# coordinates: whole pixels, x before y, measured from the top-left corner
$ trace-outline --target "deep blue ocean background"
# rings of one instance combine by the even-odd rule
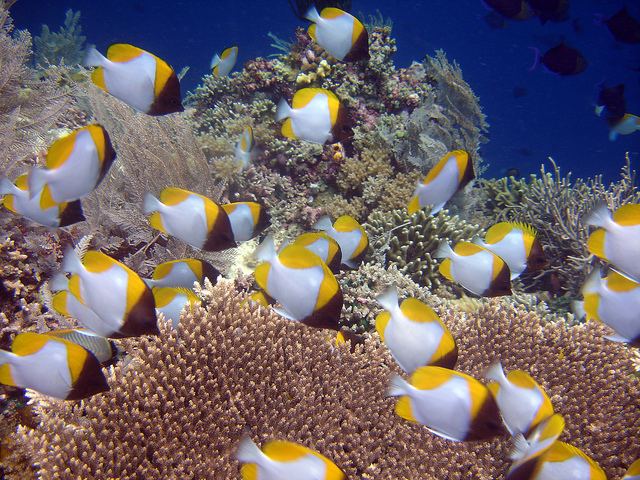
[[[490,124],[489,142],[483,145],[481,154],[490,167],[485,176],[502,176],[509,168],[516,168],[523,174],[537,172],[548,156],[552,156],[565,172],[571,170],[575,176],[587,177],[602,173],[607,181],[616,179],[626,152],[630,152],[633,167],[640,168],[640,132],[609,142],[607,124],[593,113],[598,83],[605,81],[609,85],[625,82],[627,107],[630,113],[640,114],[640,45],[627,45],[616,43],[607,28],[594,24],[594,14],[610,16],[626,4],[634,17],[640,19],[640,1],[572,0],[569,21],[542,25],[536,18],[521,22],[509,22],[501,29],[490,28],[484,17],[489,12],[480,0],[374,1],[353,0],[351,13],[365,16],[380,13],[393,21],[393,35],[397,41],[396,65],[405,66],[443,48],[450,59],[460,63],[465,78],[479,97]],[[108,0],[93,2],[74,0],[20,0],[11,8],[16,26],[38,35],[44,23],[55,32],[63,22],[66,9],[80,10],[83,35],[102,52],[110,43],[127,42],[150,51],[166,60],[178,71],[187,65],[191,67],[182,83],[184,92],[195,87],[207,72],[213,53],[235,44],[239,46],[239,63],[275,52],[266,33],[271,32],[284,39],[292,38],[295,27],[307,25],[293,15],[286,0],[269,1],[193,0],[188,1]],[[577,76],[559,77],[540,68],[530,72],[533,54],[529,47],[537,47],[543,52],[562,40],[580,50],[589,61],[588,70]]]

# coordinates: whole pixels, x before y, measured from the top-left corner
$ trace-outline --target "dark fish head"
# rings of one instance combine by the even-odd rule
[[[587,61],[580,51],[561,42],[559,45],[548,50],[542,57],[541,61],[549,70],[560,75],[574,75],[583,72],[587,66]]]

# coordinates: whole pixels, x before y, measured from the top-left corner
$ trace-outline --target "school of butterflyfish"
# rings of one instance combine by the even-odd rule
[[[498,359],[486,371],[486,384],[455,369],[459,347],[446,325],[430,306],[412,297],[401,300],[394,284],[374,299],[382,308],[375,321],[375,330],[408,380],[398,375],[391,377],[387,395],[396,398],[396,415],[450,441],[478,441],[509,434],[515,443],[506,479],[605,479],[604,471],[580,449],[559,440],[566,422],[555,410],[548,395],[529,373],[518,369],[506,372]],[[207,279],[215,283],[221,272],[198,258],[180,258],[157,265],[147,280],[122,263],[96,249],[80,253],[69,246],[58,271],[49,281],[47,307],[78,322],[79,328],[38,333],[24,332],[14,338],[10,351],[0,350],[0,384],[31,389],[63,400],[82,399],[110,389],[101,367],[116,360],[118,351],[112,339],[159,334],[158,318],[163,318],[178,330],[182,313],[200,303],[193,286]],[[362,339],[339,326],[344,297],[336,275],[341,270],[358,268],[370,245],[365,229],[353,218],[345,214],[336,219],[321,217],[312,230],[277,246],[270,233],[256,249],[255,290],[246,300],[273,310],[283,318],[310,327],[334,330],[336,343],[360,343]],[[0,179],[1,203],[6,209],[47,228],[60,228],[84,220],[81,201],[100,185],[117,156],[105,127],[92,123],[55,140],[47,149],[45,166],[34,167],[14,180]],[[584,302],[578,306],[587,317],[607,324],[614,332],[609,339],[640,346],[640,205],[624,205],[612,214],[605,204],[597,204],[584,222],[595,227],[588,240],[588,251],[611,266],[605,276],[597,266],[582,287]],[[263,204],[251,201],[220,204],[196,192],[170,186],[159,192],[148,192],[141,207],[151,228],[202,251],[223,251],[260,236],[270,223]],[[441,274],[473,295],[487,297],[511,294],[511,282],[525,273],[540,271],[547,263],[536,230],[524,223],[500,222],[472,242],[441,243],[436,253]],[[85,64],[92,67],[92,83],[141,113],[159,116],[182,111],[179,80],[171,67],[157,56],[129,44],[113,44],[105,56],[91,48]],[[344,472],[324,455],[292,442],[272,439],[260,448],[246,435],[238,445],[237,456],[244,479],[344,479]],[[276,109],[276,120],[283,120],[282,133],[286,138],[321,144],[342,140],[348,115],[337,94],[320,88],[303,88],[295,93],[290,104],[283,98]],[[473,157],[462,149],[446,153],[418,184],[407,203],[408,215],[425,208],[434,216],[474,178]],[[306,14],[311,38],[338,61],[368,61],[368,33],[359,20],[338,8],[324,8],[320,13],[313,6]],[[215,55],[210,65],[216,78],[229,75],[237,60],[239,48],[232,46]],[[236,160],[245,168],[251,163],[255,146],[252,127],[246,126],[236,144]],[[631,465],[624,479],[640,479],[640,460]]]

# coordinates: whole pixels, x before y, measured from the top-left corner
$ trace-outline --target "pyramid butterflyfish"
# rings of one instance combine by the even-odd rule
[[[542,269],[546,264],[545,255],[534,228],[529,225],[515,222],[501,222],[494,225],[487,230],[483,241],[478,239],[474,240],[475,243],[491,251],[503,259],[509,267],[512,280],[520,276],[524,271],[533,272]]]
[[[552,403],[546,393],[529,374],[521,370],[511,370],[506,376],[500,362],[495,362],[490,366],[485,375],[491,381],[488,386],[498,406],[502,418],[507,429],[511,435],[522,434],[526,436],[542,422],[554,414]]]
[[[633,114],[626,113],[616,123],[610,126],[609,136],[609,140],[614,141],[617,139],[619,135],[629,135],[637,131],[640,131],[640,117]]]
[[[376,330],[396,361],[405,372],[410,374],[420,367],[427,366],[439,366],[452,369],[456,364],[458,353],[456,343],[449,330],[432,308],[415,298],[407,298],[400,305],[396,287],[391,286],[375,299],[386,310],[377,315],[375,323]]]
[[[108,134],[102,125],[94,124],[74,130],[69,134],[57,140],[49,146],[46,156],[46,168],[32,168],[28,176],[28,190],[33,197],[44,188],[43,196],[50,197],[56,204],[80,199],[92,192],[105,176],[116,157]]]
[[[215,77],[225,77],[229,75],[236,63],[238,55],[238,46],[233,46],[228,48],[227,48],[220,54],[215,54],[212,59],[210,65],[212,72]]]
[[[327,265],[333,273],[337,273],[340,268],[342,257],[341,249],[338,242],[324,231],[318,232],[308,232],[300,235],[294,239],[293,243],[300,245],[318,255]]]
[[[154,287],[152,290],[155,302],[157,312],[162,313],[167,321],[171,321],[173,329],[178,328],[179,323],[182,312],[192,308],[201,303],[201,301],[192,290],[181,287]]]
[[[239,162],[243,169],[248,167],[252,159],[255,146],[255,143],[252,126],[245,126],[239,140],[237,142],[235,148],[235,159]]]
[[[581,290],[584,298],[584,310],[588,319],[599,320],[615,331],[615,335],[607,336],[608,339],[633,345],[640,346],[640,284],[613,270],[610,271],[606,278],[602,278],[600,268],[596,268],[588,277]]]
[[[264,207],[258,203],[254,202],[236,202],[228,204],[221,205],[228,216],[233,234],[234,241],[240,243],[251,239],[259,235],[269,225],[269,218]]]
[[[219,251],[235,247],[236,245],[230,220],[222,207],[212,200],[202,195],[190,191],[172,187],[168,187],[161,191],[159,200],[148,192],[144,198],[143,210],[146,215],[150,215],[149,220],[151,226],[155,229],[175,237],[196,248],[208,251]]]
[[[400,397],[395,408],[396,414],[404,419],[424,425],[434,434],[452,441],[466,441],[488,439],[504,433],[499,415],[498,407],[488,389],[482,383],[470,376],[453,370],[435,366],[424,366],[414,371],[409,382],[396,375],[392,378],[387,396]]]
[[[77,344],[63,338],[29,332],[17,334],[12,343],[11,352],[0,349],[0,383],[21,388],[27,388],[59,399],[74,400],[86,398],[109,389],[99,361],[90,351]]]
[[[335,142],[342,141],[348,129],[346,112],[339,99],[333,92],[318,88],[304,88],[297,91],[294,95],[291,106],[283,99],[279,102],[276,113],[276,121],[284,120],[282,127],[282,133],[286,138],[303,140],[322,145],[328,141]]]
[[[346,12],[337,8],[329,7],[322,9],[320,14],[314,5],[306,13],[305,18],[313,23],[309,26],[308,31],[310,37],[332,56],[339,60],[347,62],[369,59],[368,33],[365,27],[358,19]]]
[[[503,259],[489,250],[473,243],[461,241],[452,249],[447,242],[443,241],[434,254],[434,258],[444,258],[439,267],[440,273],[449,280],[457,283],[473,294],[480,296],[493,297],[511,294],[510,275],[509,267]]]
[[[68,308],[68,313],[73,314],[73,310],[69,308],[70,302],[84,316],[77,318],[85,327],[94,332],[105,337],[116,338],[158,334],[154,297],[152,291],[134,271],[106,254],[95,250],[88,250],[81,259],[72,247],[65,252],[60,273],[56,274],[49,284],[52,290],[68,291],[60,301],[55,295],[53,301],[54,307],[62,309]],[[70,274],[68,280],[62,272]]]
[[[588,237],[587,246],[590,253],[612,264],[615,268],[636,281],[640,281],[640,204],[627,204],[622,206],[612,215],[609,211],[606,204],[602,202],[597,204],[594,208],[584,219],[584,224],[599,227]]]
[[[129,44],[113,44],[108,48],[106,57],[101,54],[94,48],[90,48],[83,64],[88,67],[96,67],[91,76],[93,83],[101,89],[122,101],[137,111],[156,116],[184,111],[182,104],[179,80],[173,69],[162,59],[144,50]]]
[[[622,479],[623,480],[640,480],[640,459],[639,459],[632,463],[632,464],[628,469],[625,475]]]
[[[272,236],[268,236],[257,249],[255,256],[261,263],[255,268],[255,279],[260,288],[270,297],[276,300],[282,306],[273,309],[282,316],[291,320],[300,322],[313,327],[339,330],[338,322],[340,317],[343,303],[343,295],[339,284],[331,271],[318,255],[299,245],[289,244],[277,253]]]
[[[220,274],[218,270],[206,261],[194,258],[183,258],[161,263],[155,267],[151,278],[143,280],[151,287],[162,287],[185,288],[192,289],[195,283],[204,284],[204,279],[208,278],[212,285],[215,285]]]
[[[364,228],[352,217],[348,215],[344,215],[337,218],[333,224],[328,216],[324,216],[317,221],[313,228],[317,230],[323,231],[332,238],[340,245],[341,255],[341,263],[350,268],[357,268],[366,255],[369,244],[368,236]]]
[[[282,440],[274,440],[266,442],[261,450],[247,435],[241,441],[236,453],[236,458],[242,463],[241,472],[243,480],[282,480],[286,479],[293,480],[346,480],[346,476],[342,470],[326,457],[315,451],[296,443]]]
[[[71,329],[58,329],[46,332],[47,336],[59,337],[71,342],[79,345],[92,353],[101,364],[109,363],[117,354],[118,350],[113,341],[107,338],[96,334],[87,329],[79,328]]]
[[[85,220],[80,200],[69,202],[57,203],[51,198],[50,191],[45,188],[33,194],[28,189],[28,174],[23,174],[16,179],[14,183],[6,178],[0,178],[0,193],[3,197],[0,201],[0,205],[12,212],[40,225],[53,228],[65,227]]]
[[[423,180],[419,182],[408,204],[408,213],[410,215],[430,205],[432,215],[440,211],[449,200],[453,197],[455,193],[464,188],[475,176],[472,160],[467,152],[463,150],[455,150],[444,155],[438,163],[434,165]]]

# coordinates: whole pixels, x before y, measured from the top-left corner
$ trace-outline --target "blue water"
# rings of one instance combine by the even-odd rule
[[[564,171],[572,170],[575,176],[589,177],[602,172],[607,180],[614,180],[624,160],[624,152],[630,152],[634,167],[640,167],[640,131],[610,143],[606,123],[593,114],[598,82],[625,83],[629,113],[640,114],[640,72],[640,46],[617,44],[607,29],[594,25],[593,14],[611,15],[626,3],[634,17],[640,18],[640,2],[605,0],[572,0],[570,21],[543,25],[536,19],[520,22],[508,22],[505,29],[489,28],[483,17],[489,12],[479,0],[437,0],[418,2],[397,2],[353,0],[353,13],[374,14],[377,10],[394,21],[393,35],[397,40],[396,65],[405,66],[441,48],[461,65],[465,77],[479,97],[490,124],[489,142],[482,147],[481,154],[490,166],[487,176],[502,176],[507,168],[517,167],[521,173],[536,172],[548,156],[552,156]],[[54,31],[63,21],[66,8],[82,11],[81,23],[88,42],[94,44],[103,52],[110,43],[123,42],[135,44],[164,58],[178,70],[188,64],[191,68],[183,82],[183,91],[195,87],[208,69],[210,57],[233,43],[240,47],[239,63],[275,52],[267,35],[269,31],[283,38],[291,38],[295,27],[304,24],[291,13],[287,1],[150,1],[146,0],[93,2],[48,0],[20,0],[12,9],[16,25],[38,35],[42,24],[48,24]],[[534,57],[529,47],[537,47],[544,51],[557,43],[561,37],[579,49],[589,61],[588,69],[578,76],[560,77],[547,72],[542,68],[529,72]],[[526,96],[514,98],[515,86],[526,90]]]

